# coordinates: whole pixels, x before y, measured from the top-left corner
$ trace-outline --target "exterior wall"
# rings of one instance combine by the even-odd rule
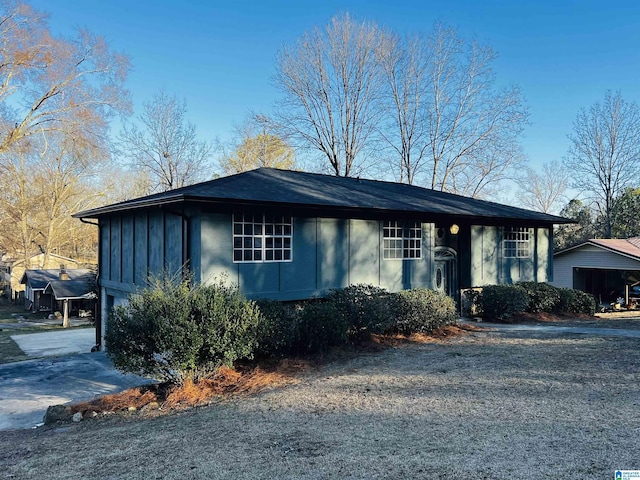
[[[574,268],[593,269],[624,270],[629,271],[640,270],[640,261],[591,245],[583,246],[554,257],[553,264],[553,285],[558,287],[573,288],[580,288],[579,284],[574,286]]]
[[[292,262],[234,263],[232,259],[232,218],[230,214],[206,213],[201,218],[201,280],[207,283],[224,276],[227,281],[237,283],[244,294],[253,298],[265,297],[274,299],[289,300],[302,299],[324,294],[328,289],[344,287],[357,283],[368,283],[396,291],[406,288],[430,287],[432,275],[431,248],[432,224],[423,224],[422,241],[422,258],[415,260],[382,260],[382,221],[368,220],[294,217],[293,222]]]
[[[101,298],[101,308],[102,318],[106,320],[109,312],[113,306],[126,302],[129,294],[135,292],[137,288],[146,285],[149,278],[163,274],[181,274],[181,269],[184,263],[185,253],[188,249],[186,245],[189,236],[185,234],[184,221],[186,217],[181,214],[158,209],[153,211],[125,213],[100,219],[100,240],[99,279]],[[104,337],[105,322],[103,320],[101,337]]]
[[[473,225],[471,229],[471,287],[477,287],[494,284],[510,284],[522,281],[549,282],[552,277],[552,268],[553,262],[551,246],[552,240],[549,228],[533,228],[531,238],[531,255],[526,258],[504,258],[502,251],[502,227]]]

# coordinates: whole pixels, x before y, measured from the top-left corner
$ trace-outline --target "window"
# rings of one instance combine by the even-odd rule
[[[242,213],[233,215],[233,262],[267,262],[292,261],[292,217],[266,214]]]
[[[383,227],[383,259],[417,259],[421,258],[421,224],[418,222],[405,223],[394,221],[385,221]]]
[[[503,253],[505,258],[526,258],[530,257],[530,230],[525,227],[508,227],[504,229],[503,246]]]

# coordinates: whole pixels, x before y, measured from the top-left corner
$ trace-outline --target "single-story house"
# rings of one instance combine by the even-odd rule
[[[554,271],[552,284],[559,287],[574,288],[593,294],[600,303],[614,302],[619,298],[623,298],[625,303],[629,305],[629,293],[632,288],[640,284],[640,236],[627,239],[592,239],[578,245],[554,253],[553,271]]]
[[[88,307],[85,301],[91,299],[91,294],[94,290],[93,284],[96,275],[87,269],[66,269],[64,265],[57,269],[39,269],[25,270],[20,283],[25,284],[25,309],[34,312],[46,312],[64,309],[65,300],[75,302],[71,305],[67,304],[67,311],[84,309]]]
[[[394,291],[418,287],[434,288],[457,298],[461,289],[486,285],[522,281],[551,281],[553,253],[552,225],[571,221],[560,217],[405,184],[264,168],[247,172],[74,214],[85,221],[97,220],[99,227],[99,282],[103,316],[138,288],[145,285],[150,275],[187,269],[195,281],[206,282],[222,277],[239,285],[240,290],[249,297],[294,300],[322,295],[330,289],[361,283],[373,284]]]

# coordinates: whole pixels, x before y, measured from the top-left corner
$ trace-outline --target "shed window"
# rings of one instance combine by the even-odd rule
[[[293,232],[291,216],[286,216],[266,214],[243,213],[233,214],[233,262],[276,262],[292,260],[292,240]]]
[[[417,222],[404,223],[396,221],[385,221],[383,227],[383,259],[417,259],[421,258],[421,224]]]
[[[530,229],[525,227],[508,227],[504,229],[503,246],[503,253],[505,258],[526,258],[530,257],[531,251],[530,245],[531,235]]]

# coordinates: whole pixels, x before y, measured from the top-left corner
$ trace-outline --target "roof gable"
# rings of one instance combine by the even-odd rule
[[[555,253],[554,256],[560,256],[576,250],[583,250],[589,247],[593,247],[605,250],[640,261],[640,237],[633,237],[629,239],[591,239],[583,243]]]
[[[545,223],[571,223],[568,219],[496,203],[433,190],[406,184],[265,168],[258,169],[108,206],[77,213],[73,217],[96,218],[106,214],[145,207],[189,201],[225,203],[229,204],[292,205],[299,207],[335,209],[375,212],[404,212],[414,214],[456,215],[470,218],[480,218],[500,220],[518,220]]]
[[[91,298],[95,298],[95,294],[92,292],[92,288],[89,276],[85,276],[71,280],[53,280],[48,283],[44,290],[44,293],[52,293],[56,300]]]

